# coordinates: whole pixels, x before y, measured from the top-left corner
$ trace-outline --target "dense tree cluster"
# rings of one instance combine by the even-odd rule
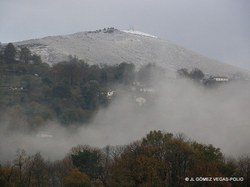
[[[189,78],[196,81],[200,81],[204,78],[204,74],[200,69],[196,68],[192,69],[189,73],[188,69],[184,68],[180,68],[182,69],[177,70],[177,72],[180,76],[184,77]]]
[[[104,148],[95,148],[85,145],[80,145],[73,148],[64,159],[52,162],[44,160],[40,153],[32,155],[28,155],[23,151],[19,150],[14,161],[7,164],[0,165],[0,186],[4,187],[19,186],[51,186],[55,187],[60,186],[70,187],[81,186],[85,187],[96,186],[100,187],[105,186],[115,187],[118,186],[124,187],[141,186],[158,186],[156,187],[172,186],[249,186],[250,182],[250,161],[249,157],[245,156],[238,159],[227,159],[222,155],[221,150],[210,145],[206,145],[195,142],[188,141],[181,135],[175,135],[158,131],[152,131],[142,139],[124,146],[108,146]],[[220,177],[244,177],[244,181],[238,182],[229,181],[219,182],[203,182],[197,181],[189,182],[185,181],[185,177],[197,177],[197,176]]]
[[[6,45],[3,50],[0,51],[0,64],[11,64],[24,63],[28,64],[29,63],[39,63],[41,62],[41,58],[38,55],[34,54],[32,55],[31,51],[26,47],[21,47],[20,50],[15,47],[12,43],[10,43]],[[0,49],[4,47],[0,46],[1,47]]]
[[[15,113],[20,115],[21,118],[27,118],[22,121],[34,127],[41,125],[48,120],[57,120],[63,124],[78,124],[88,122],[100,107],[105,107],[112,101],[107,96],[107,92],[112,90],[115,85],[129,86],[137,79],[146,83],[150,81],[149,78],[153,71],[161,71],[157,66],[150,64],[142,66],[140,70],[135,70],[134,64],[124,62],[116,65],[90,65],[74,57],[70,56],[68,60],[56,64],[51,67],[41,61],[40,57],[34,54],[26,47],[16,47],[10,43],[0,50],[1,57],[0,70],[0,112],[8,114]]]

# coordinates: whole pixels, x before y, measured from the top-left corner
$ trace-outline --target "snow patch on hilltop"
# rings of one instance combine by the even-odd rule
[[[159,37],[149,34],[139,31],[129,30],[124,30],[123,32],[131,34],[134,34],[148,37],[157,38]]]

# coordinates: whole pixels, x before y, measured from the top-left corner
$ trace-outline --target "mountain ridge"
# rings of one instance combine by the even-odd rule
[[[49,36],[43,38],[26,40],[27,41],[15,42],[14,44],[20,47],[24,46],[29,48],[31,52],[40,55],[43,61],[51,65],[61,61],[67,60],[69,55],[75,56],[86,61],[88,64],[117,64],[122,62],[133,63],[137,66],[149,63],[154,63],[165,68],[171,72],[174,72],[181,68],[185,68],[189,69],[198,68],[206,73],[210,74],[227,76],[231,76],[235,74],[244,74],[244,77],[249,77],[249,71],[212,59],[166,40],[156,37],[152,37],[152,35],[142,34],[138,31],[134,32],[121,31],[113,28],[109,28],[105,30],[79,32],[67,35]]]

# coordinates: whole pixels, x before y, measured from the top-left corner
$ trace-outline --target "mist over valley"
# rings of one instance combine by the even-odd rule
[[[232,162],[222,160],[229,158],[237,159],[250,153],[249,123],[250,119],[249,113],[250,105],[249,96],[250,92],[249,75],[248,71],[207,58],[179,46],[140,32],[125,32],[113,28],[79,33],[71,35],[50,37],[14,43],[4,44],[1,48],[1,85],[0,92],[1,96],[0,135],[0,161],[2,165],[11,161],[14,163],[23,157],[29,160],[24,164],[29,164],[30,159],[45,158],[51,164],[67,160],[71,169],[76,166],[77,170],[66,169],[64,176],[73,171],[82,172],[94,181],[95,177],[102,177],[94,175],[75,163],[74,156],[99,152],[102,159],[107,155],[106,162],[101,162],[102,168],[108,167],[109,149],[113,150],[110,163],[114,168],[116,159],[123,159],[122,154],[129,154],[141,146],[160,146],[158,151],[163,151],[161,145],[168,146],[173,144],[166,156],[171,156],[173,152],[179,149],[191,157],[190,162],[196,159],[197,150],[204,151],[204,163],[206,162],[207,150],[212,151],[219,163],[228,164]],[[197,172],[192,164],[190,171]],[[34,155],[26,158],[26,154]]]

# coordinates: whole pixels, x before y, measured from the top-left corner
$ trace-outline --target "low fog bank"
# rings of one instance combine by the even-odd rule
[[[250,117],[249,113],[250,109],[250,84],[246,82],[232,82],[220,86],[216,88],[206,88],[189,80],[183,79],[168,79],[154,82],[154,93],[133,96],[132,91],[121,91],[106,109],[100,109],[91,123],[78,127],[73,126],[66,128],[54,121],[50,122],[36,132],[31,132],[21,123],[26,119],[21,119],[17,121],[18,126],[22,126],[17,130],[9,127],[8,119],[4,120],[0,127],[0,162],[13,160],[17,149],[23,149],[32,154],[40,151],[44,158],[52,160],[63,158],[70,150],[70,148],[79,144],[87,144],[94,146],[103,147],[107,145],[118,145],[127,144],[133,141],[141,139],[144,136],[151,130],[162,130],[166,132],[177,133],[183,133],[192,140],[208,144],[212,144],[216,147],[219,147],[226,156],[239,156],[245,154],[250,154],[250,138],[249,134],[250,130]],[[146,98],[146,102],[139,105],[135,100],[139,97]]]

